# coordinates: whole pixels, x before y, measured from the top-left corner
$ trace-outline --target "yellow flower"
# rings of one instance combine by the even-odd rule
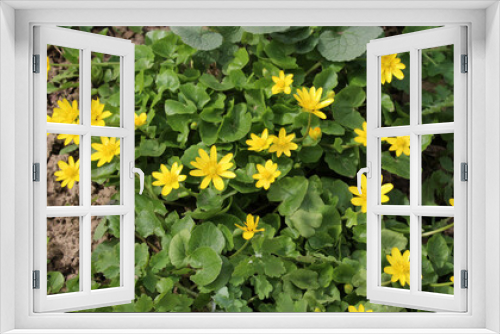
[[[364,128],[362,129],[354,129],[354,131],[358,136],[354,138],[354,141],[358,143],[362,144],[365,146],[367,146],[367,122],[364,122],[362,126]]]
[[[51,67],[50,68],[50,64],[49,57],[47,57],[47,81],[48,79],[48,74]]]
[[[450,198],[449,200],[449,204],[452,206],[454,206],[454,198]]]
[[[358,309],[357,310],[355,306],[348,306],[348,311],[351,312],[363,312],[361,313],[369,312],[373,312],[373,310],[366,310],[365,312],[365,308],[364,305],[360,304]]]
[[[62,140],[64,140],[64,145],[66,146],[70,144],[72,140],[75,143],[73,144],[79,145],[80,140],[80,136],[78,135],[65,134],[61,134],[57,136],[57,139]],[[76,122],[75,124],[77,124]]]
[[[315,87],[311,87],[309,91],[305,88],[297,90],[297,94],[294,94],[295,99],[296,99],[301,107],[307,112],[313,114],[318,117],[322,119],[326,119],[326,115],[319,110],[328,106],[334,102],[334,98],[330,95],[326,100],[320,102],[323,90],[320,87],[317,91]]]
[[[268,190],[270,186],[276,179],[282,173],[277,170],[278,165],[271,160],[267,160],[264,166],[260,164],[257,164],[257,168],[259,173],[253,175],[253,179],[258,180],[256,184],[257,189],[262,187],[266,190]]]
[[[75,182],[79,182],[79,160],[75,163],[73,158],[74,157],[70,156],[67,163],[62,160],[58,162],[58,166],[60,170],[55,172],[54,174],[57,178],[56,181],[63,181],[61,185],[63,187],[68,187],[68,189],[72,189]]]
[[[367,211],[367,180],[365,175],[363,173],[361,181],[361,186],[362,194],[359,194],[358,188],[353,186],[349,187],[349,191],[356,196],[351,199],[351,203],[356,206],[361,206],[361,212],[366,213]],[[390,192],[394,187],[392,183],[388,183],[381,186],[381,203],[387,203],[390,199],[386,194]],[[382,183],[382,176],[381,181]]]
[[[263,231],[265,231],[265,229],[257,229],[260,216],[255,216],[255,220],[254,221],[254,216],[250,214],[248,214],[246,219],[245,226],[241,226],[237,224],[234,225],[244,231],[243,236],[244,240],[249,240],[253,237],[255,233]]]
[[[320,308],[319,307],[315,307],[314,312],[322,312]]]
[[[395,282],[399,281],[403,288],[407,282],[410,286],[410,251],[406,250],[402,255],[398,248],[394,247],[391,251],[392,256],[387,254],[386,257],[391,266],[384,267],[384,273],[392,275],[391,282]]]
[[[454,283],[454,276],[451,276],[450,279],[450,281]]]
[[[67,99],[63,99],[63,101],[57,101],[59,108],[53,108],[53,112],[52,116],[47,117],[47,122],[61,123],[65,123],[69,124],[77,122],[79,116],[78,101],[74,100],[71,104]]]
[[[98,167],[102,166],[103,164],[111,162],[112,159],[120,154],[120,140],[118,140],[114,137],[109,138],[107,137],[101,137],[101,144],[97,143],[92,143],[91,147],[98,152],[96,152],[91,155],[91,161],[99,160],[97,166]]]
[[[183,164],[179,166],[177,162],[173,163],[170,172],[164,164],[161,164],[160,168],[161,172],[153,172],[152,176],[157,180],[152,183],[152,185],[157,186],[163,186],[161,194],[166,197],[173,189],[178,189],[180,185],[179,186],[179,182],[186,180],[186,175],[182,175],[180,174],[183,168]]]
[[[94,126],[105,126],[105,122],[104,120],[112,115],[112,113],[108,111],[103,111],[105,106],[104,104],[100,103],[99,98],[91,101],[91,125]]]
[[[391,83],[392,79],[392,76],[394,76],[401,81],[405,76],[401,70],[406,68],[405,64],[401,63],[401,59],[397,58],[397,54],[392,54],[390,55],[382,56],[381,63],[381,81],[383,85],[386,82]]]
[[[400,136],[396,137],[387,137],[381,138],[391,145],[389,149],[391,151],[396,151],[396,156],[399,157],[403,153],[408,156],[410,155],[410,136]]]
[[[321,137],[322,133],[321,129],[320,127],[316,127],[314,128],[310,128],[308,133],[311,138],[316,141],[317,140]]]
[[[264,129],[260,137],[252,133],[251,132],[251,137],[252,139],[247,140],[246,143],[249,147],[248,150],[255,151],[259,152],[268,148],[272,142],[272,138],[268,136],[268,129]]]
[[[271,135],[273,145],[269,149],[269,153],[277,152],[277,157],[280,157],[283,153],[290,158],[291,155],[291,150],[296,150],[299,146],[293,142],[294,137],[295,139],[295,134],[293,133],[287,136],[285,128],[281,128],[279,132],[279,136]]]
[[[286,94],[290,94],[291,92],[291,87],[290,87],[293,81],[293,74],[289,74],[285,76],[284,70],[279,72],[279,77],[273,76],[272,75],[272,79],[275,84],[272,88],[272,94],[278,94],[282,92]]]
[[[224,183],[221,177],[234,179],[236,176],[234,172],[227,170],[233,166],[233,162],[230,162],[233,157],[232,152],[226,155],[217,163],[217,150],[215,145],[213,145],[210,150],[210,157],[202,148],[198,151],[200,157],[196,157],[196,161],[191,161],[190,164],[194,167],[199,169],[190,171],[190,175],[198,177],[204,177],[199,188],[204,189],[212,182],[217,190],[224,190]]]
[[[142,113],[138,116],[135,112],[134,115],[134,119],[135,127],[136,129],[141,126],[145,124],[146,124],[147,120],[147,115],[146,113]]]

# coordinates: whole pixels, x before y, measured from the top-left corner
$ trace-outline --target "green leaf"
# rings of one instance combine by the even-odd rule
[[[161,142],[157,139],[147,139],[143,138],[140,142],[139,147],[139,151],[141,156],[147,157],[149,156],[154,157],[158,157],[162,156],[165,151],[166,147],[167,147],[165,143]]]
[[[321,213],[314,212],[310,212],[299,209],[292,214],[289,219],[290,225],[296,229],[302,237],[308,238],[314,235],[317,228],[321,227],[323,217],[322,217]]]
[[[282,260],[277,257],[270,255],[271,256],[266,256],[262,258],[262,262],[263,260],[265,274],[270,277],[278,277],[284,274],[286,271],[285,267]]]
[[[136,215],[135,222],[135,229],[138,234],[145,238],[153,234],[159,230],[162,230],[162,225],[160,221],[156,216],[155,213],[149,210],[142,210]]]
[[[220,272],[222,267],[222,261],[218,254],[210,247],[201,247],[196,250],[191,256],[189,263],[190,263],[191,267],[198,269],[195,275],[190,277],[191,281],[201,286],[207,285],[211,283],[216,279]]]
[[[355,176],[357,172],[358,158],[353,149],[348,149],[339,154],[337,151],[333,151],[326,153],[324,158],[330,168],[338,174],[351,178]]]
[[[350,283],[353,277],[356,273],[356,270],[351,264],[347,263],[343,263],[338,266],[338,267],[334,268],[333,273],[333,280],[338,283]]]
[[[166,100],[165,103],[165,112],[167,116],[179,114],[192,114],[196,112],[196,106],[190,103],[186,104],[173,100]]]
[[[189,251],[193,252],[197,249],[203,247],[209,247],[213,249],[216,253],[220,254],[225,246],[225,239],[223,233],[211,222],[205,222],[201,225],[196,226],[191,234],[191,237],[189,241]]]
[[[190,312],[191,310],[190,306],[193,304],[193,301],[194,300],[183,294],[176,294],[164,293],[166,294],[161,294],[156,297],[154,301],[155,312]]]
[[[180,91],[184,96],[188,100],[194,103],[198,109],[198,110],[202,110],[205,105],[210,101],[210,96],[206,93],[205,88],[195,85],[192,83],[188,83],[180,86]]]
[[[226,73],[229,74],[236,70],[240,70],[242,69],[248,64],[249,60],[249,56],[247,50],[244,48],[239,48],[234,54],[234,59],[230,62],[227,64],[227,68]]]
[[[282,203],[277,207],[281,215],[290,215],[296,211],[300,206],[307,192],[308,186],[308,181],[306,178],[299,176],[293,177],[286,177],[274,183],[267,193],[268,200],[274,202],[280,202]]]
[[[273,287],[269,282],[264,275],[259,275],[252,277],[252,281],[251,279],[252,284],[255,288],[255,292],[260,300],[264,300],[264,299],[268,298],[273,289]]]
[[[320,36],[318,46],[318,50],[321,54],[324,57],[330,61],[337,62],[349,61],[354,59],[366,52],[366,44],[371,40],[376,38],[384,32],[380,27],[360,26],[352,26],[340,31],[336,31],[328,30],[323,32]]]
[[[208,87],[214,90],[219,91],[225,91],[234,88],[234,86],[228,77],[224,77],[224,79],[220,82],[212,75],[205,73],[200,77],[199,81]]]
[[[245,31],[254,34],[266,34],[278,32],[282,32],[287,30],[291,27],[285,26],[242,26],[241,28]]]
[[[303,299],[297,301],[293,301],[290,295],[284,293],[279,295],[277,300],[276,303],[276,311],[279,312],[306,312],[307,310],[307,300]]]
[[[149,259],[149,255],[148,246],[146,243],[136,243],[135,246],[135,269],[136,275],[139,275],[141,271],[145,268],[147,264]]]
[[[157,253],[152,256],[149,263],[149,267],[155,272],[162,270],[170,263],[170,259],[167,250],[161,250],[161,251]]]
[[[335,97],[334,107],[349,107],[356,108],[362,106],[366,99],[366,95],[365,91],[361,87],[353,86],[347,86],[338,93]]]
[[[442,268],[446,263],[450,254],[448,246],[445,239],[440,232],[430,237],[427,243],[427,253],[431,262],[435,265],[436,268]]]
[[[182,230],[177,234],[173,237],[169,247],[169,255],[171,263],[177,268],[181,268],[185,267],[189,263],[189,259],[187,253],[189,246],[189,240],[191,236],[190,232],[186,230]]]
[[[382,153],[382,169],[399,176],[405,179],[409,180],[410,176],[410,157],[403,154],[396,158],[392,156],[390,152],[387,151]]]
[[[386,254],[391,254],[391,251],[393,247],[397,248],[401,251],[405,249],[408,243],[408,241],[406,237],[401,233],[400,233],[385,229],[384,228],[381,232],[382,245],[382,249],[385,253]]]
[[[212,50],[218,48],[222,44],[223,38],[221,34],[207,30],[202,27],[188,26],[174,26],[169,28],[177,35],[181,38],[183,42],[192,47],[196,49],[205,51]]]
[[[267,55],[271,60],[276,65],[283,69],[295,69],[298,67],[296,63],[296,58],[289,56],[286,51],[287,47],[289,50],[289,46],[285,45],[274,40],[267,44],[264,49]]]
[[[317,272],[311,270],[305,269],[297,269],[290,274],[289,277],[293,284],[302,289],[315,289],[319,287],[318,280],[318,276]]]
[[[321,146],[317,145],[314,146],[304,147],[299,151],[298,155],[302,162],[307,163],[314,163],[318,161],[321,157],[323,154],[323,150]]]
[[[174,53],[177,49],[177,43],[178,37],[170,32],[165,32],[167,35],[163,38],[158,39],[154,41],[151,47],[153,52],[159,56],[166,58],[172,58],[174,55]]]
[[[343,126],[338,123],[334,121],[326,120],[325,120],[320,123],[321,129],[324,134],[339,136],[343,136],[345,132],[345,130]]]
[[[246,105],[239,103],[231,110],[228,113],[223,119],[219,132],[219,138],[224,142],[233,142],[243,138],[247,135],[251,128],[252,122],[252,116],[246,110]]]
[[[329,92],[330,91],[336,87],[338,83],[337,74],[333,67],[329,67],[325,69],[324,69],[314,77],[313,86],[317,89],[321,87],[322,89],[323,87],[323,96],[326,96]]]
[[[159,90],[171,90],[169,91],[174,92],[179,89],[180,83],[179,79],[177,75],[173,70],[169,69],[164,69],[166,70],[163,70],[157,75],[156,80],[156,85]]]
[[[134,309],[135,312],[149,312],[151,311],[153,307],[153,303],[152,298],[145,294],[142,294],[137,300],[136,298]]]
[[[57,271],[48,271],[47,274],[47,294],[55,294],[59,292],[63,287],[65,282],[65,279],[62,273]]]

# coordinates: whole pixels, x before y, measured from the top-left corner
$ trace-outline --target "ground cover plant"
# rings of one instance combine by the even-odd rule
[[[131,39],[136,43],[135,86],[136,164],[146,175],[144,195],[136,195],[136,232],[135,255],[136,298],[131,304],[108,307],[89,311],[104,312],[399,312],[407,309],[371,304],[366,298],[366,192],[359,194],[355,186],[355,174],[366,163],[366,43],[372,39],[428,28],[422,27],[79,27],[80,30]],[[423,226],[423,289],[453,294],[453,222],[448,219],[428,219]],[[453,205],[453,135],[440,135],[423,138],[423,203],[430,205]],[[448,65],[453,58],[448,47],[425,52],[423,99],[425,121],[430,123],[453,120],[453,68]],[[409,57],[404,54],[382,58],[382,106],[384,126],[407,124],[409,117]],[[409,288],[409,221],[403,217],[384,217],[382,229],[383,262],[382,285]],[[94,289],[119,285],[119,219],[105,216],[94,224],[92,265]],[[405,137],[383,139],[383,203],[407,205],[409,193],[409,140]],[[102,122],[116,123],[117,64],[97,54],[92,61],[101,65],[92,68],[92,94],[103,106],[101,112],[109,112]],[[93,146],[93,182],[112,191],[109,200],[116,194],[119,148],[116,141],[96,138]],[[49,69],[48,82],[52,96],[78,88],[69,74],[76,59],[63,49],[48,55],[59,59],[58,77]],[[77,265],[68,280],[52,265],[49,284],[51,293],[76,291],[74,282],[78,280]],[[52,137],[59,149],[72,143]],[[58,153],[69,162],[72,150]],[[113,150],[102,149],[113,144]]]

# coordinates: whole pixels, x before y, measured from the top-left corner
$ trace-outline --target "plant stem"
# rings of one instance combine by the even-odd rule
[[[148,241],[143,237],[136,232],[135,235],[135,236],[143,242],[147,244],[155,253],[159,253],[161,251],[157,247]]]
[[[387,286],[392,282],[390,280],[388,281],[382,282],[381,285],[383,286]]]
[[[424,233],[422,233],[422,237],[427,237],[432,235],[438,233],[442,232],[454,226],[454,223],[452,223],[450,224],[435,230]]]
[[[240,249],[230,256],[230,258],[232,258],[238,255],[239,254],[246,248],[250,241],[250,239],[248,239],[243,245]]]
[[[304,76],[305,77],[306,77],[311,73],[321,66],[321,62],[319,62],[315,63],[309,70],[307,70]]]
[[[183,285],[178,282],[174,283],[174,287],[175,286],[182,291],[196,298],[198,297],[198,293],[197,293],[193,291],[188,288],[184,287]]]
[[[450,282],[452,281],[448,282],[440,283],[436,283],[428,284],[432,287],[436,287],[447,286],[454,285],[454,282]]]
[[[309,115],[308,124],[305,132],[302,138],[296,140],[296,142],[302,142],[308,135],[309,131],[311,127],[312,117],[312,113],[309,113]]]

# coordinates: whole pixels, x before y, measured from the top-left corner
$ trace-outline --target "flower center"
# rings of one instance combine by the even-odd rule
[[[116,145],[112,144],[108,144],[103,147],[103,154],[109,157],[109,156],[113,156],[115,155],[116,147],[117,149]]]
[[[217,163],[211,162],[210,161],[207,167],[208,174],[211,176],[217,175]]]
[[[79,175],[79,170],[75,168],[71,167],[70,167],[65,170],[65,175],[66,173],[67,178],[72,179]]]

